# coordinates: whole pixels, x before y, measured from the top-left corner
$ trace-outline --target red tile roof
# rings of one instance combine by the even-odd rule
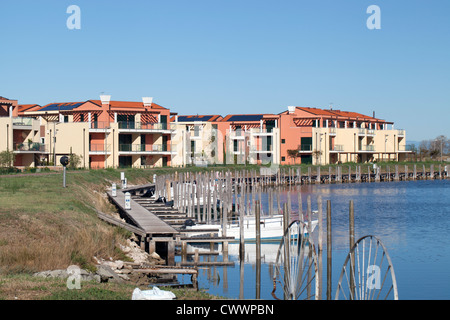
[[[110,101],[110,104],[111,108],[144,108],[143,102],[123,101],[116,101],[112,100],[114,101]],[[160,109],[169,110],[155,103],[151,103],[151,109]],[[101,100],[88,100],[100,106],[102,105]]]

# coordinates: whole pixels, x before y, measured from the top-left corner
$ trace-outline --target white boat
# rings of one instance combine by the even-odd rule
[[[261,241],[277,241],[281,239],[284,233],[283,224],[283,215],[275,215],[271,217],[261,217],[260,222],[260,235]],[[186,229],[192,230],[199,229],[197,236],[204,234],[205,235],[209,235],[208,230],[218,230],[218,237],[222,236],[233,237],[235,241],[240,240],[240,226],[239,221],[235,221],[227,225],[226,230],[226,234],[223,233],[222,227],[218,224],[197,224],[186,226]],[[244,219],[244,241],[256,241],[256,220],[254,216],[246,216]],[[311,223],[311,232],[313,232],[319,221],[314,219]],[[307,234],[307,222],[302,233]]]

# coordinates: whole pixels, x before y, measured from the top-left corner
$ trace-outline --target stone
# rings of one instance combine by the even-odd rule
[[[112,268],[106,265],[101,265],[97,267],[97,274],[101,277],[101,281],[104,282],[113,281],[120,282],[118,283],[122,282],[122,279],[114,272]]]

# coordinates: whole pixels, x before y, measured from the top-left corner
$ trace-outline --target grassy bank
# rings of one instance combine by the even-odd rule
[[[117,245],[125,243],[130,234],[122,229],[107,224],[98,219],[91,205],[104,212],[114,212],[115,208],[104,197],[105,190],[114,182],[120,183],[120,171],[125,171],[129,184],[140,184],[147,183],[156,171],[130,169],[126,170],[80,170],[67,172],[67,188],[62,188],[62,174],[35,174],[0,176],[0,299],[17,299],[21,300],[36,299],[67,300],[130,299],[135,286],[130,284],[83,283],[81,290],[68,290],[64,280],[32,277],[32,273],[45,270],[64,269],[74,264],[91,271],[95,267],[94,256],[103,258],[122,259],[126,258]],[[180,289],[174,291],[179,299],[208,299],[214,298],[201,292]]]

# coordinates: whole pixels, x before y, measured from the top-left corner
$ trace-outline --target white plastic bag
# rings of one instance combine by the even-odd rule
[[[138,288],[135,289],[132,294],[132,300],[172,300],[176,298],[176,297],[172,292],[168,291],[161,290],[155,286],[152,290],[141,290]]]

